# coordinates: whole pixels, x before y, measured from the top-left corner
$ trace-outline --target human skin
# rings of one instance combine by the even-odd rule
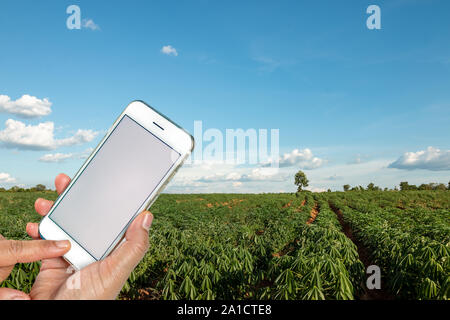
[[[153,216],[149,211],[144,211],[132,222],[125,235],[125,241],[106,258],[91,264],[79,271],[73,272],[69,264],[60,255],[44,257],[40,271],[28,297],[34,299],[115,299],[118,295],[129,276],[148,250],[149,246],[148,232],[153,220]],[[35,208],[38,214],[45,216],[51,209],[53,202],[45,199],[36,199]],[[64,174],[59,174],[54,181],[58,194],[62,193],[70,183],[70,178]],[[28,223],[26,229],[28,234],[34,239],[39,239],[38,224],[34,223]]]
[[[70,248],[70,241],[51,241],[37,240],[29,241],[7,240],[2,236],[0,234],[0,282],[6,279],[10,274],[13,268],[16,263],[26,263],[46,259],[50,259],[59,257],[66,253]],[[8,288],[0,288],[0,300],[30,300],[30,296],[20,291]]]

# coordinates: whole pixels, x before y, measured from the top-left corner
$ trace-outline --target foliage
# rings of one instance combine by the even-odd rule
[[[298,171],[295,176],[294,184],[298,187],[298,192],[302,191],[305,186],[306,188],[309,184],[309,182],[307,178],[305,173],[302,171]]]
[[[399,297],[419,299],[448,299],[450,295],[450,214],[448,207],[448,191],[441,192],[436,196],[437,191],[426,192],[410,191],[406,194],[393,192],[379,193],[377,198],[366,194],[352,194],[338,197],[334,194],[331,200],[335,206],[342,210],[345,221],[350,225],[357,237],[371,252],[374,263],[381,267],[392,293]],[[434,198],[442,199],[447,205],[443,210],[436,205]],[[430,199],[422,202],[420,198]],[[404,201],[408,198],[415,201]]]
[[[369,250],[373,262],[378,265],[389,288],[395,296],[416,299],[449,299],[450,191],[431,190],[427,191],[366,191],[282,194],[220,194],[162,195],[150,209],[156,217],[150,233],[150,250],[128,280],[120,297],[125,299],[359,299],[362,295],[365,279],[364,266],[359,258],[356,246],[344,233],[336,215],[330,207],[329,202],[342,211],[344,221],[352,228],[354,236]],[[34,202],[37,197],[56,199],[56,193],[50,191],[38,192],[0,192],[0,233],[11,239],[28,239],[25,230],[26,222],[39,222],[39,216],[34,213]],[[39,268],[39,263],[17,265],[9,278],[0,285],[29,291]],[[313,220],[311,216],[315,209],[319,213]]]

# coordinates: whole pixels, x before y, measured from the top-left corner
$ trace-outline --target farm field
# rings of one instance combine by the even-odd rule
[[[155,218],[150,234],[150,250],[131,276],[121,294],[120,299],[366,299],[449,299],[450,292],[450,191],[361,191],[285,194],[200,194],[180,195],[162,194],[151,208]],[[57,193],[47,192],[0,192],[0,234],[8,238],[27,239],[25,228],[27,221],[38,222],[40,217],[33,211],[34,200],[39,197],[55,199]],[[9,278],[0,285],[28,291],[39,269],[39,263],[17,265]],[[367,290],[366,284],[368,265],[380,266],[382,281],[382,290]]]

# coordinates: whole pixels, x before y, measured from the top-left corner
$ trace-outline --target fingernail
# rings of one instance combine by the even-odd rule
[[[63,240],[65,241],[55,241],[55,244],[57,248],[62,249],[66,249],[70,247],[70,242],[67,240]]]
[[[150,228],[152,224],[153,218],[153,217],[151,213],[146,213],[143,220],[143,224],[142,225],[145,230],[149,231]]]

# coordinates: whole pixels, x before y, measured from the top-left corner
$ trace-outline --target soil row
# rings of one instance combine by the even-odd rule
[[[364,265],[366,271],[369,266],[374,264],[371,258],[370,251],[354,236],[353,231],[349,225],[344,219],[343,212],[333,204],[329,203],[330,208],[334,211],[337,216],[339,222],[345,235],[356,245],[358,254],[360,259]],[[381,289],[377,290],[378,289],[368,290],[365,282],[362,285],[364,292],[360,297],[361,300],[392,300],[393,296],[386,290],[382,278]]]

